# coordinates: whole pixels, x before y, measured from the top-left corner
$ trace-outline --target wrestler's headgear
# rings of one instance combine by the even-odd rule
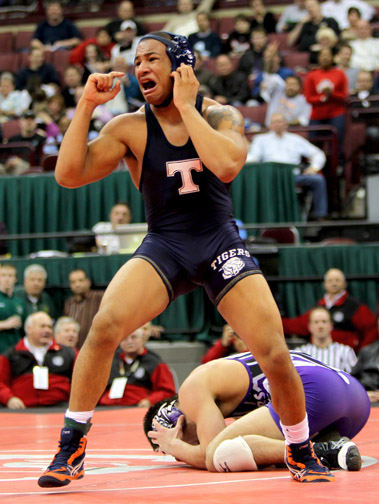
[[[154,419],[161,425],[166,428],[174,428],[176,425],[179,417],[183,415],[182,411],[174,405],[177,403],[178,397],[179,396],[175,395],[166,400],[160,401],[150,407],[145,416],[144,421],[144,432],[147,437],[148,432],[155,429],[153,423]],[[147,439],[155,450],[158,446],[152,442],[150,438]]]
[[[153,32],[141,37],[140,41],[147,39],[153,39],[163,43],[166,47],[166,52],[172,64],[172,71],[176,70],[182,63],[195,67],[196,58],[189,42],[185,36],[173,34],[169,32]],[[171,37],[167,39],[164,35]]]

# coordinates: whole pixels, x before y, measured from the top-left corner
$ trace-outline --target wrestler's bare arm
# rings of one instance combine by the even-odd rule
[[[75,114],[65,135],[61,145],[55,172],[56,179],[59,184],[66,187],[78,187],[103,178],[113,171],[123,157],[127,154],[129,141],[127,132],[134,129],[138,114],[128,114],[114,118],[103,128],[97,139],[88,144],[88,133],[90,121],[94,110],[99,105],[111,100],[120,90],[120,83],[116,78],[124,75],[119,72],[112,72],[108,74],[91,74],[88,79],[76,109]]]
[[[217,176],[224,182],[229,182],[233,180],[242,168],[246,160],[247,152],[247,144],[244,134],[244,123],[242,115],[234,108],[230,106],[222,106],[211,100],[205,99],[204,117],[197,110],[195,105],[198,88],[198,82],[191,67],[183,64],[172,74],[174,78],[174,88],[173,93],[175,106],[179,111],[196,150],[204,164]]]

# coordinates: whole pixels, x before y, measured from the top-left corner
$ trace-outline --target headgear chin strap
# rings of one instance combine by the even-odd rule
[[[169,402],[167,401],[163,403],[154,417],[154,419],[161,425],[166,428],[174,428],[179,418],[179,417],[183,415],[182,411],[175,407],[176,399]],[[154,426],[151,427],[154,429]]]
[[[182,63],[195,67],[196,58],[194,54],[191,46],[188,40],[185,36],[173,34],[169,32],[160,32],[163,33],[167,33],[171,38],[170,40],[160,36],[154,33],[145,35],[146,36],[141,37],[140,41],[147,39],[153,39],[158,41],[162,43],[166,46],[166,52],[171,61],[172,65],[172,71],[176,70],[180,65]]]

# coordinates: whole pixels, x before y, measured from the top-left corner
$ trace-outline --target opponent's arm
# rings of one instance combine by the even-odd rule
[[[197,111],[195,106],[197,93],[199,85],[191,66],[182,64],[172,75],[174,79],[174,86],[173,93],[175,106],[179,111],[196,150],[203,163],[219,178],[224,182],[231,182],[242,168],[246,160],[247,144],[244,134],[244,123],[242,115],[234,108],[230,106],[212,105],[208,107],[205,118]]]
[[[127,148],[118,138],[115,133],[118,117],[112,120],[101,131],[98,138],[88,144],[88,133],[91,117],[96,106],[111,100],[120,90],[120,82],[117,80],[113,88],[113,82],[115,78],[123,76],[122,72],[111,72],[107,74],[90,74],[81,97],[76,108],[75,114],[64,136],[59,153],[55,172],[56,182],[65,187],[77,187],[103,178],[116,168],[119,162],[126,153]]]
[[[185,380],[181,386],[179,392],[179,403],[181,409],[188,419],[196,425],[196,432],[198,440],[205,454],[206,449],[211,440],[225,428],[225,422],[223,414],[216,402],[218,396],[217,390],[225,384],[225,377],[218,373],[216,366],[212,366],[214,370],[213,374],[209,374],[206,369],[199,368],[191,375],[189,380]]]

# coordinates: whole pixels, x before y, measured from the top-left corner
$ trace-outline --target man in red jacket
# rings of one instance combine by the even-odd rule
[[[30,407],[53,405],[68,401],[72,371],[76,353],[73,348],[58,345],[53,338],[52,325],[52,318],[46,312],[35,312],[27,317],[25,324],[26,336],[13,347],[9,348],[0,358],[0,403],[11,409],[24,409]]]
[[[146,340],[145,335],[145,330],[141,328],[123,339],[120,344],[119,350],[115,355],[111,370],[107,388],[100,400],[99,404],[104,405],[119,405],[130,406],[135,405],[141,407],[149,407],[156,402],[169,397],[176,393],[176,388],[173,376],[167,364],[163,362],[159,356],[154,352],[145,348],[144,344]]]
[[[324,282],[325,294],[323,298],[318,301],[317,305],[326,307],[331,314],[333,322],[333,329],[331,333],[333,340],[350,346],[354,349],[356,353],[363,347],[375,341],[377,337],[376,319],[374,314],[369,307],[350,295],[346,290],[346,281],[344,273],[340,270],[336,268],[331,268],[324,274]],[[282,319],[285,334],[294,334],[302,336],[306,336],[310,333],[308,327],[310,310],[298,317]]]
[[[215,342],[214,343],[203,356],[201,362],[203,364],[212,360],[220,358],[225,357],[232,354],[245,352],[248,351],[248,348],[244,341],[238,336],[228,324],[223,326],[222,337]]]
[[[345,101],[348,96],[348,81],[344,71],[334,66],[332,50],[328,48],[323,48],[318,55],[319,68],[311,71],[307,74],[304,83],[304,94],[307,100],[312,106],[311,118],[310,125],[329,125],[333,126],[337,129],[339,149],[339,162],[343,162],[342,154],[345,125],[346,106]]]

